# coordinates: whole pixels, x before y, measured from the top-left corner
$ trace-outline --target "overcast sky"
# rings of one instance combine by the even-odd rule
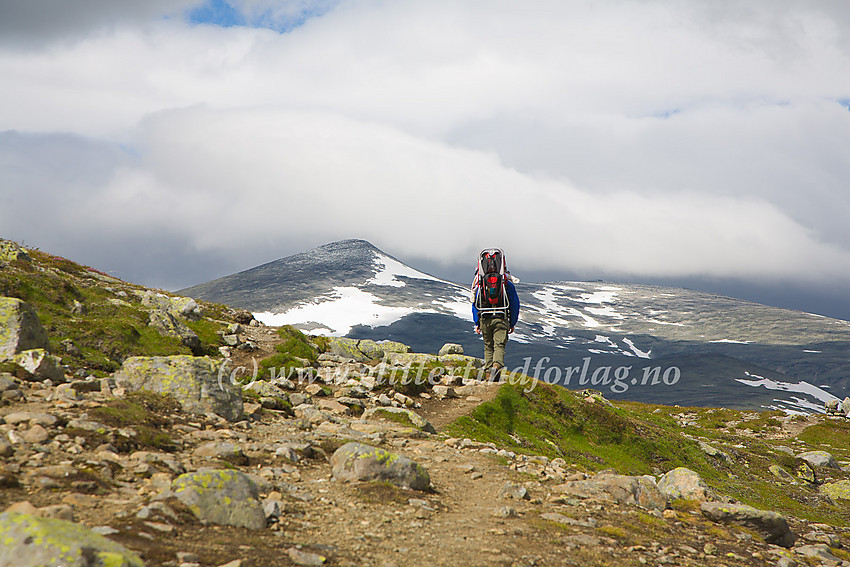
[[[553,0],[549,1],[261,0],[0,0],[0,236],[86,263],[139,283],[175,290],[343,238],[363,238],[410,264],[466,282],[479,249],[492,245],[505,248],[512,271],[526,278],[559,277],[677,283],[850,318],[850,166],[850,4],[844,0]]]

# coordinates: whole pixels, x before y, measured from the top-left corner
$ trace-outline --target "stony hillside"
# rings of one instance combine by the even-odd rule
[[[477,380],[480,361],[449,345],[439,354],[417,354],[396,342],[308,337],[291,327],[267,328],[228,308],[176,298],[128,284],[70,262],[6,244],[0,262],[0,400],[0,566],[169,565],[173,566],[358,565],[850,565],[850,426],[846,417],[850,400],[833,415],[805,416],[608,401],[595,391],[573,392],[516,375],[511,383],[494,384]]]

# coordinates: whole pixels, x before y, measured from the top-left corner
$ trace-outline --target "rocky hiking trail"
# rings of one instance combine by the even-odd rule
[[[594,391],[573,392],[539,383],[536,390],[474,380],[479,360],[448,344],[439,354],[412,353],[399,342],[307,337],[293,329],[260,326],[250,314],[134,286],[71,262],[0,243],[0,567],[139,567],[248,567],[272,565],[406,566],[691,565],[745,566],[850,565],[850,425],[850,399],[827,409],[833,414],[798,417],[710,408],[683,408],[609,401]],[[402,379],[421,370],[434,384],[412,385]],[[761,506],[751,508],[729,494]]]

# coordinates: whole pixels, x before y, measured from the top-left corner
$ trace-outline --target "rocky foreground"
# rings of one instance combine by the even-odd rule
[[[695,473],[681,467],[657,476],[626,476],[609,469],[595,474],[573,469],[565,460],[516,454],[493,445],[441,435],[420,413],[439,422],[441,414],[468,410],[493,395],[500,385],[445,377],[446,388],[414,398],[370,390],[369,366],[350,357],[323,354],[312,385],[284,378],[245,388],[264,390],[261,396],[231,394],[217,394],[219,376],[209,359],[185,356],[129,360],[114,377],[54,384],[52,379],[0,377],[8,404],[2,410],[0,521],[0,565],[171,565],[175,566],[336,565],[841,565],[849,530],[828,525],[809,525],[776,513],[733,503],[712,491]],[[169,407],[163,399],[132,393],[138,384],[158,385],[173,392],[182,405]],[[135,400],[147,411],[138,412],[139,425],[121,424],[120,401]],[[167,437],[156,450],[138,436],[149,434],[145,422]],[[807,455],[815,468],[837,466],[826,454]],[[606,403],[598,396],[590,395],[585,403]],[[296,405],[273,409],[283,398]],[[262,329],[253,331],[262,343]]]

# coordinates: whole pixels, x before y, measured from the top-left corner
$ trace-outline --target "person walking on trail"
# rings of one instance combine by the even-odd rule
[[[473,294],[472,310],[475,332],[482,335],[484,342],[484,374],[492,381],[498,380],[504,364],[505,349],[509,334],[513,332],[518,321],[520,305],[514,282],[518,281],[507,271],[504,253],[499,249],[485,249],[480,254],[472,288]]]

